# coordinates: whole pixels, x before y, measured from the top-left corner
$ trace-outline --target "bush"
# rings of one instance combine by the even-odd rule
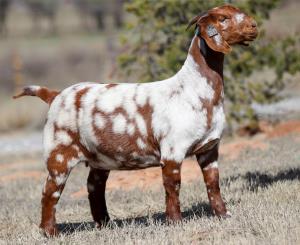
[[[185,31],[187,24],[192,17],[215,6],[224,4],[224,1],[214,0],[210,1],[188,0],[164,0],[160,1],[148,0],[132,0],[126,6],[126,11],[135,17],[126,24],[131,33],[123,38],[124,43],[128,48],[119,58],[119,64],[128,77],[134,73],[142,82],[167,78],[178,71],[184,62],[190,41],[194,33]],[[226,56],[225,75],[225,93],[228,100],[227,110],[229,129],[240,127],[246,127],[252,131],[258,128],[258,118],[251,106],[252,102],[268,103],[278,99],[279,93],[284,86],[283,75],[287,73],[293,74],[300,69],[300,54],[296,51],[299,38],[293,37],[288,37],[283,40],[277,40],[267,41],[263,30],[259,38],[248,48],[235,47],[232,53]],[[237,6],[252,16],[257,20],[261,31],[263,21],[269,18],[269,12],[279,4],[280,0],[249,0],[235,1],[225,1]],[[248,78],[255,73],[264,69],[273,69],[277,75],[274,80],[255,81]]]

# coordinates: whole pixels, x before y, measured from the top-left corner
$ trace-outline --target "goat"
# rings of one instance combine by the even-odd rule
[[[233,44],[247,45],[257,37],[257,25],[254,19],[232,5],[225,5],[210,10],[203,14],[195,17],[190,23],[188,27],[196,24],[196,33],[191,43],[186,61],[177,74],[166,80],[142,84],[110,84],[80,83],[67,88],[61,92],[53,91],[36,86],[29,86],[15,98],[27,95],[38,96],[50,105],[46,124],[44,130],[44,155],[49,173],[43,190],[41,227],[48,236],[56,235],[55,208],[71,170],[80,162],[85,162],[90,168],[87,184],[88,194],[92,216],[98,227],[104,226],[109,220],[105,198],[105,188],[110,170],[130,170],[161,166],[166,196],[166,215],[169,221],[178,221],[182,218],[180,210],[179,195],[181,180],[181,164],[186,157],[195,155],[202,170],[209,200],[214,214],[220,217],[226,217],[228,213],[220,193],[218,162],[218,149],[221,136],[225,123],[225,115],[223,105],[224,98],[223,67],[224,54],[229,53]]]

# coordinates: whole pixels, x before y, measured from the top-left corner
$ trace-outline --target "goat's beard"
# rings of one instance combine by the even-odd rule
[[[245,46],[249,46],[250,45],[249,42],[251,41],[242,40],[244,41],[240,41],[238,44]]]

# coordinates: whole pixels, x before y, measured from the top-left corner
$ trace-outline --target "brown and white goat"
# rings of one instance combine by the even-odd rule
[[[85,162],[90,168],[87,185],[91,210],[94,221],[100,227],[109,221],[105,198],[105,187],[110,170],[125,170],[140,169],[157,166],[162,168],[163,183],[166,191],[166,214],[169,220],[176,221],[181,219],[179,196],[181,177],[181,164],[186,157],[195,155],[202,170],[207,189],[208,196],[213,212],[218,216],[224,216],[228,214],[220,193],[218,163],[218,149],[221,136],[225,123],[225,117],[223,105],[224,98],[223,67],[224,54],[230,52],[232,44],[244,44],[255,39],[257,35],[256,21],[235,7],[227,5],[210,10],[192,20],[189,27],[196,24],[196,34],[193,39],[184,65],[174,76],[166,80],[143,84],[112,84],[80,83],[58,92],[35,86],[28,86],[18,97],[28,95],[40,97],[50,105],[46,124],[44,130],[44,154],[49,174],[44,187],[42,201],[42,218],[40,226],[48,235],[56,235],[55,207],[60,197],[71,170],[80,162]]]

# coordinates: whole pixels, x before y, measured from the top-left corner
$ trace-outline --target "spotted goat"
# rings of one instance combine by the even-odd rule
[[[179,193],[181,181],[181,164],[186,157],[195,156],[202,170],[209,200],[214,214],[218,216],[227,216],[228,212],[220,194],[218,162],[218,151],[220,139],[225,123],[223,69],[224,54],[231,52],[231,45],[238,44],[246,45],[257,37],[257,25],[253,18],[247,15],[237,8],[230,5],[225,5],[210,10],[194,18],[187,27],[195,25],[196,33],[192,40],[185,63],[179,71],[172,77],[162,81],[140,84],[112,84],[82,83],[71,86],[60,92],[37,86],[27,86],[16,98],[23,96],[38,96],[50,106],[44,132],[44,156],[49,174],[44,187],[42,197],[42,216],[40,226],[46,234],[52,236],[58,233],[55,218],[55,207],[61,195],[67,179],[72,169],[79,163],[86,163],[90,168],[87,184],[88,194],[92,216],[97,225],[102,228],[109,220],[105,198],[106,182],[111,170],[129,170],[160,166],[166,194],[166,216],[171,221],[178,221],[182,218],[180,210]]]

